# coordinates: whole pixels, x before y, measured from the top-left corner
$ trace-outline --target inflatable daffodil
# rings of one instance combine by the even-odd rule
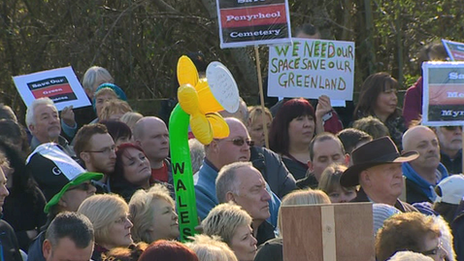
[[[192,61],[186,56],[182,56],[178,62],[177,69],[178,79],[180,86],[178,90],[178,98],[180,106],[186,113],[190,115],[190,126],[195,138],[205,145],[209,144],[214,138],[221,139],[229,136],[229,129],[227,124],[218,111],[226,110],[233,113],[238,109],[239,104],[238,91],[237,86],[232,76],[226,67],[218,62],[214,62],[209,65],[206,72],[207,76],[206,79],[200,79],[196,68]]]
[[[188,241],[190,236],[196,233],[195,228],[198,224],[197,212],[191,160],[188,142],[188,130],[189,124],[196,138],[203,144],[209,144],[213,138],[224,138],[229,136],[229,129],[227,124],[217,112],[223,110],[233,113],[238,109],[239,99],[237,86],[232,76],[226,67],[218,62],[209,63],[206,73],[206,79],[199,79],[197,71],[192,61],[187,56],[182,56],[179,60],[177,69],[180,86],[178,93],[179,102],[171,113],[169,124],[171,163],[176,201],[176,207],[179,217],[179,225],[180,237],[183,242]]]

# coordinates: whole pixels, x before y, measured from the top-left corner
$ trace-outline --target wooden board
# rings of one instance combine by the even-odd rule
[[[373,228],[372,207],[372,203],[346,203],[342,204],[282,206],[282,210],[283,247],[284,261],[375,261],[374,238]]]

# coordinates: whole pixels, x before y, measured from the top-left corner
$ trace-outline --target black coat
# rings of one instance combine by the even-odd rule
[[[458,209],[458,213],[456,217],[452,223],[451,224],[452,232],[454,239],[454,249],[457,256],[457,261],[464,261],[464,201],[462,201]]]
[[[259,170],[262,174],[264,178],[269,185],[271,189],[280,199],[287,194],[292,191],[296,189],[296,181],[283,162],[280,156],[272,151],[268,149],[261,147],[251,147],[251,156],[250,160],[255,168]]]
[[[0,261],[22,261],[22,258],[19,251],[19,246],[14,232],[12,228],[6,221],[2,220],[0,220],[0,246],[1,250],[0,255]]]
[[[398,199],[397,200],[394,206],[396,208],[402,212],[418,212],[418,210],[416,208],[409,204],[405,202],[403,202]],[[368,202],[370,201],[367,195],[363,189],[362,190],[362,186],[357,193],[357,197],[352,200],[351,202]]]

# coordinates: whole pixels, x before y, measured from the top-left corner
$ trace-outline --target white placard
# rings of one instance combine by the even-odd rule
[[[27,107],[37,98],[48,97],[54,101],[56,108],[60,111],[65,107],[72,105],[75,108],[90,106],[91,104],[86,94],[71,67],[65,67],[56,69],[38,72],[26,75],[14,76],[13,79],[16,87]]]
[[[300,97],[317,99],[320,95],[327,95],[333,100],[352,100],[353,96],[355,56],[355,49],[354,42],[305,39],[295,38],[291,45],[275,45],[269,47],[268,95],[268,96],[289,97]]]

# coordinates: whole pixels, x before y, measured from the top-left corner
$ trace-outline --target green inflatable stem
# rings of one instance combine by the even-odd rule
[[[169,127],[171,162],[176,201],[179,224],[180,238],[182,242],[189,241],[188,237],[196,234],[195,227],[198,226],[198,219],[196,203],[190,152],[188,142],[188,131],[190,115],[183,111],[183,110],[179,104],[177,104],[170,116]]]

